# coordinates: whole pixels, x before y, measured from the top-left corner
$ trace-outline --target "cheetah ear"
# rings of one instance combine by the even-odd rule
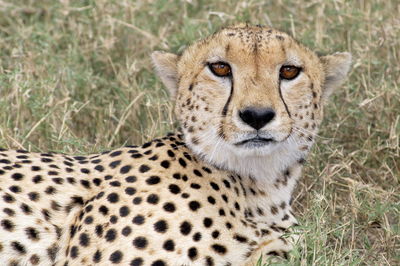
[[[322,98],[326,101],[332,92],[343,83],[347,75],[351,65],[351,54],[347,52],[337,53],[330,55],[319,57],[322,63],[325,71],[325,77],[324,88],[322,94]]]
[[[178,75],[177,68],[178,56],[174,54],[164,52],[156,51],[151,54],[152,61],[157,74],[161,79],[163,83],[169,91],[171,98],[175,98],[177,90],[178,84]]]

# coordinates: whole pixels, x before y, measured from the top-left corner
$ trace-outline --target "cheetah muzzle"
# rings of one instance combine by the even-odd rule
[[[351,58],[347,52],[320,57],[297,42],[285,33],[266,27],[236,25],[222,30],[190,46],[180,55],[162,52],[153,52],[152,57],[158,75],[169,90],[182,131],[138,146],[131,146],[89,156],[73,156],[51,153],[33,153],[22,150],[0,150],[0,265],[153,265],[254,265],[260,256],[285,255],[291,248],[293,239],[285,237],[296,222],[291,209],[291,196],[322,119],[323,107],[332,91],[342,83],[349,69]]]

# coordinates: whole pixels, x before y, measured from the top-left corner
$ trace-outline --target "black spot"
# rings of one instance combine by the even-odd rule
[[[101,212],[105,217],[107,215],[109,210],[108,209],[106,206],[103,205],[99,207],[99,212]]]
[[[58,250],[59,252],[59,248],[56,244],[52,244],[54,245],[48,248],[47,249],[47,254],[52,262],[56,262],[55,261],[57,254]]]
[[[93,262],[97,263],[100,262],[102,255],[102,254],[98,249],[93,256]]]
[[[207,199],[209,203],[214,205],[216,202],[216,200],[211,196],[210,195]]]
[[[154,185],[160,183],[161,180],[159,176],[153,176],[149,177],[147,180],[146,178],[146,183],[149,185]]]
[[[176,209],[175,205],[173,203],[169,202],[168,202],[163,205],[163,209],[168,212],[174,212]]]
[[[133,158],[139,158],[143,157],[143,155],[138,153],[135,153],[130,156]]]
[[[51,195],[56,193],[56,189],[53,187],[52,186],[48,186],[45,191],[45,193]]]
[[[5,219],[1,221],[1,226],[5,229],[3,230],[9,231],[10,231],[10,232],[14,230],[14,226],[13,222],[7,219]]]
[[[216,183],[212,182],[210,182],[211,187],[215,190],[218,191],[219,191],[220,188],[219,187]]]
[[[246,237],[244,236],[240,236],[242,235],[235,234],[234,237],[234,239],[241,243],[246,243],[248,241]]]
[[[140,197],[135,197],[132,201],[133,204],[137,205],[141,203],[142,202],[142,198]]]
[[[117,264],[115,263],[120,263],[122,259],[123,255],[123,253],[122,252],[117,250],[117,251],[114,252],[110,255],[109,259],[111,262]]]
[[[191,232],[192,228],[192,226],[189,222],[185,221],[180,225],[180,231],[183,235],[187,235]]]
[[[159,158],[158,155],[155,155],[151,157],[150,156],[149,160],[155,161]]]
[[[98,178],[95,178],[91,181],[97,186],[99,186],[101,184],[102,180]]]
[[[151,204],[157,204],[159,201],[159,197],[155,194],[150,194],[147,198],[147,202]]]
[[[52,159],[48,158],[41,158],[41,161],[45,163],[48,163],[54,161]]]
[[[175,247],[175,244],[173,240],[166,240],[163,245],[163,248],[168,251],[174,251]]]
[[[87,216],[84,221],[85,224],[92,224],[93,222],[93,217],[91,216]]]
[[[206,265],[209,266],[214,266],[214,260],[210,257],[206,257]]]
[[[3,200],[8,203],[13,203],[15,200],[16,199],[12,196],[8,194],[6,194],[3,196]]]
[[[151,142],[147,142],[143,144],[142,147],[143,148],[149,148],[147,147],[151,146],[152,143]]]
[[[41,167],[37,166],[32,166],[31,169],[33,171],[40,171],[41,169]]]
[[[118,156],[123,152],[119,151],[115,151],[109,154],[110,157],[114,157]]]
[[[228,199],[226,195],[224,194],[222,194],[221,198],[226,202],[228,202]]]
[[[101,165],[97,165],[93,168],[96,170],[100,172],[103,172],[104,171],[104,167]]]
[[[71,197],[73,203],[76,204],[83,205],[84,203],[83,198],[78,196],[75,196]]]
[[[111,186],[116,187],[120,187],[121,185],[122,184],[118,181],[113,181],[109,183]]]
[[[22,211],[26,214],[31,214],[32,212],[32,210],[30,206],[24,203],[22,203],[20,207]]]
[[[166,160],[162,161],[160,165],[164,168],[168,169],[170,166],[170,162]]]
[[[102,225],[96,225],[95,230],[95,232],[98,237],[102,237],[103,233],[103,229]]]
[[[130,264],[130,266],[142,266],[144,261],[143,260],[142,258],[136,258],[132,260]]]
[[[231,187],[229,181],[225,180],[223,180],[223,182],[225,186],[225,187],[229,189]]]
[[[195,169],[194,168],[193,172],[196,176],[201,177],[203,176],[201,172],[199,170]]]
[[[211,227],[213,223],[212,219],[207,217],[205,219],[204,217],[203,224],[203,225],[207,228]]]
[[[191,260],[195,260],[198,254],[197,249],[195,247],[191,247],[188,251],[188,256]]]
[[[170,186],[168,187],[170,192],[174,194],[179,194],[181,191],[180,187],[174,184],[170,184],[172,185],[168,185]]]
[[[111,242],[113,242],[115,239],[117,235],[117,233],[115,229],[109,229],[106,233],[105,237],[106,241]]]
[[[130,165],[126,165],[124,166],[120,169],[120,173],[123,174],[124,174],[128,173],[131,169],[132,167]]]
[[[37,175],[33,177],[32,180],[35,184],[37,184],[43,181],[43,177],[42,179],[41,175]]]
[[[197,211],[197,208],[198,210],[201,206],[201,204],[197,201],[193,201],[189,202],[189,208],[193,211]]]
[[[114,169],[118,166],[120,165],[121,161],[119,160],[115,161],[114,161],[109,164],[109,166],[113,169]]]
[[[139,225],[143,224],[145,221],[145,220],[144,216],[140,215],[135,216],[132,220],[132,223]]]
[[[82,186],[88,189],[90,188],[90,182],[86,180],[81,180],[80,182]]]
[[[198,232],[194,234],[193,237],[193,241],[197,242],[201,240],[201,236],[202,237],[200,232]]]
[[[119,197],[117,193],[111,193],[107,196],[107,200],[111,203],[115,203],[119,201]]]
[[[178,173],[174,173],[173,176],[174,179],[180,180],[181,178],[180,174]]]
[[[134,195],[136,193],[136,189],[132,187],[128,187],[125,189],[125,193],[128,195]]]
[[[25,246],[20,243],[16,241],[12,241],[14,242],[11,242],[11,245],[14,250],[21,254],[26,254],[26,250]]]
[[[165,220],[159,220],[161,221],[157,221],[154,225],[155,232],[156,231],[160,233],[165,233],[167,231],[168,227],[168,226]]]
[[[155,261],[150,265],[153,266],[164,266],[167,264],[163,261],[161,260],[157,260]]]
[[[126,182],[131,183],[133,183],[137,181],[137,177],[135,176],[129,176],[125,178]]]
[[[9,208],[5,208],[3,209],[4,213],[5,213],[9,216],[14,216],[15,215],[15,211]]]
[[[141,165],[139,168],[139,172],[144,173],[149,171],[150,169],[150,167],[146,165]]]
[[[125,226],[122,230],[122,232],[121,230],[122,235],[126,236],[130,235],[130,234],[132,231],[131,227],[127,226]]]
[[[11,174],[13,175],[11,176],[14,180],[18,181],[22,180],[24,176],[20,173],[13,173],[15,174]]]
[[[221,233],[217,230],[216,230],[211,233],[213,234],[211,234],[214,239],[218,238],[218,237],[220,234]]]
[[[210,247],[217,253],[222,254],[222,255],[226,253],[227,251],[226,247],[223,246],[218,244],[214,244]]]
[[[110,216],[110,217],[109,221],[113,224],[114,224],[118,222],[118,217],[114,215]]]
[[[18,186],[10,186],[9,189],[11,192],[17,193],[21,192],[21,188]]]
[[[233,227],[231,223],[230,222],[226,222],[225,225],[227,228],[227,229],[231,229]]]
[[[80,169],[82,173],[87,174],[91,173],[90,172],[90,170],[85,168],[81,168],[83,169]],[[50,175],[50,172],[49,173]]]
[[[187,165],[187,164],[183,158],[179,158],[178,163],[179,161],[179,163],[184,169]]]
[[[126,206],[124,206],[119,209],[119,213],[121,217],[125,217],[130,213],[130,209]]]
[[[136,237],[133,241],[133,245],[138,249],[145,249],[147,246],[148,242],[146,238],[142,237]]]
[[[85,247],[89,246],[90,239],[88,235],[86,233],[82,233],[79,238],[79,241],[80,245]]]
[[[57,177],[56,178],[52,178],[52,181],[57,184],[63,184],[64,183],[64,179]]]
[[[192,183],[190,186],[191,188],[196,189],[200,189],[201,187],[202,186],[196,183]]]

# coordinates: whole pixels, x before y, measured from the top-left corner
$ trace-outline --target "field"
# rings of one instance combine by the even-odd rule
[[[154,50],[180,52],[190,43],[213,32],[222,26],[241,21],[270,25],[287,32],[306,45],[322,54],[338,51],[352,52],[354,60],[349,79],[331,98],[325,112],[325,119],[300,183],[295,203],[296,212],[301,224],[302,248],[297,248],[290,260],[279,265],[400,265],[400,4],[398,0],[272,1],[251,0],[229,1],[191,0],[184,1],[72,0],[0,0],[0,148],[23,148],[33,151],[52,151],[73,154],[87,154],[131,144],[139,144],[177,128],[171,111],[173,106],[165,90],[153,73],[149,55]]]

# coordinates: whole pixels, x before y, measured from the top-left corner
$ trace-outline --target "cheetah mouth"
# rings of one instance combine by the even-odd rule
[[[239,146],[254,147],[258,147],[268,145],[268,144],[276,142],[273,138],[265,138],[257,136],[257,137],[252,138],[241,141],[237,143],[235,143],[235,146]]]

